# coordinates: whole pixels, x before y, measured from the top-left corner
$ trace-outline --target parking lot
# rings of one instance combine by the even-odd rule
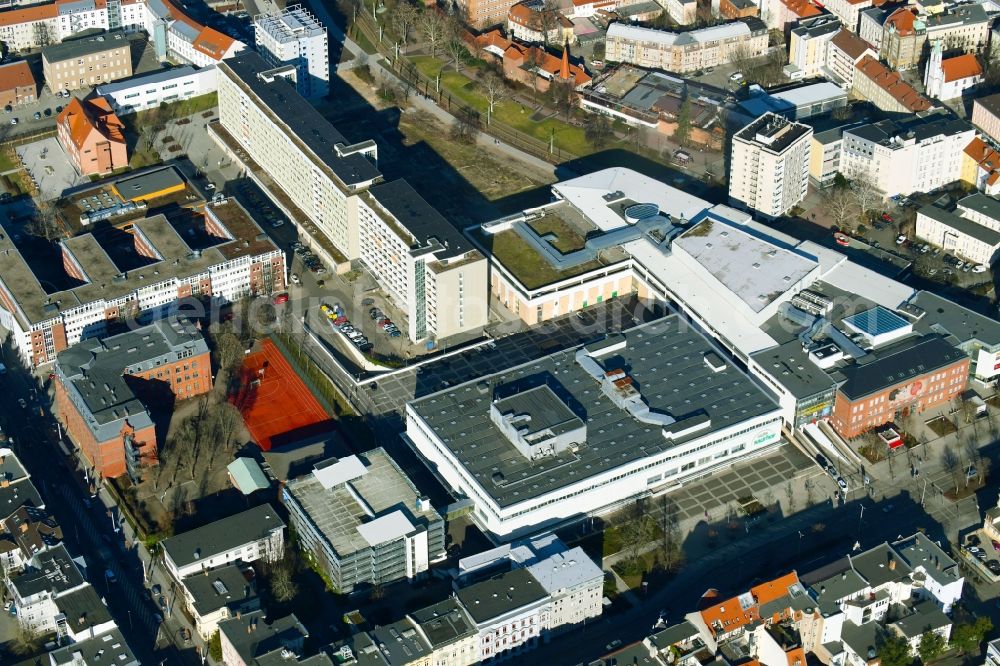
[[[88,182],[87,178],[78,173],[55,137],[49,137],[39,141],[19,146],[16,151],[25,169],[36,185],[43,201],[59,198],[65,190]]]
[[[628,329],[643,321],[650,320],[659,316],[632,301],[620,300],[605,303],[582,312],[564,316],[529,330],[501,337],[458,353],[414,367],[396,371],[361,382],[372,412],[383,413],[394,411],[403,412],[406,402],[441,389],[529,362],[547,354],[604,336],[608,332]]]

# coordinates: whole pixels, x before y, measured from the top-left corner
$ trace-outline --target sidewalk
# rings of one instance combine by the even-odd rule
[[[480,133],[477,137],[477,144],[510,158],[518,160],[546,174],[555,174],[555,166],[485,134]],[[311,3],[312,10],[327,27],[332,38],[341,42],[346,50],[356,58],[366,54],[360,46],[344,34],[335,23],[326,7],[323,3]],[[431,100],[416,93],[410,96],[410,103],[414,108],[428,112],[448,126],[454,122],[454,117]],[[369,55],[369,63],[380,76],[398,85],[403,84],[393,72],[382,65],[381,55]],[[337,70],[354,68],[354,59],[339,64]]]

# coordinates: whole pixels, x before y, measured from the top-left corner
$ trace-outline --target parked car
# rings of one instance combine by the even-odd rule
[[[289,299],[288,293],[282,293],[277,295],[273,299],[273,304],[277,305],[286,303]]]
[[[968,552],[973,554],[985,552],[982,549],[976,546],[971,546],[973,547],[966,547]]]
[[[117,577],[114,571],[108,568],[105,572],[105,577],[109,583],[117,583]]]
[[[907,237],[906,236],[901,234],[896,239],[895,243],[898,247],[899,246],[906,242]]]
[[[884,212],[881,216],[882,220],[888,223],[892,223],[893,222],[893,218],[886,212]]]
[[[744,75],[740,72],[735,72],[729,76],[729,81],[736,83],[743,81]]]
[[[290,280],[292,284],[296,285],[300,285],[301,281],[298,275],[294,273],[293,272],[290,276]]]
[[[848,485],[846,481],[843,477],[837,477],[836,481],[841,490],[846,493],[848,489]]]

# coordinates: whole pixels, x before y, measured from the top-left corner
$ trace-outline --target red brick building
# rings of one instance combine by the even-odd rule
[[[720,13],[725,17],[733,20],[741,18],[754,17],[759,17],[759,7],[750,0],[720,0],[719,9]]]
[[[853,438],[910,413],[917,413],[948,402],[966,390],[970,360],[966,354],[937,335],[911,339],[880,351],[874,351],[869,355],[877,357],[867,362],[864,358],[840,370],[846,380],[838,388],[831,423],[838,433],[845,438]]]
[[[88,339],[60,353],[56,363],[55,401],[57,414],[65,427],[67,434],[97,475],[111,478],[127,474],[135,480],[141,478],[141,469],[157,461],[156,428],[148,408],[158,405],[171,407],[174,402],[206,393],[212,389],[211,361],[208,347],[202,335],[189,323],[176,320],[161,320],[151,325],[104,339]]]

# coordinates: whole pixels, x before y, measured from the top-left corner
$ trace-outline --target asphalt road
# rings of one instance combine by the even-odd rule
[[[5,346],[4,362],[9,370],[3,381],[4,390],[0,392],[0,418],[6,431],[14,440],[14,448],[46,503],[47,508],[62,526],[66,545],[73,556],[83,555],[88,563],[87,578],[106,602],[117,624],[142,664],[192,664],[198,661],[191,650],[180,651],[176,646],[159,638],[159,621],[155,609],[144,588],[142,566],[135,555],[126,553],[124,540],[116,527],[117,516],[110,516],[100,500],[92,500],[85,488],[85,481],[69,468],[73,463],[59,451],[56,425],[48,411],[46,392],[37,386],[33,377],[16,362],[12,363],[13,353]],[[111,552],[110,562],[105,562],[99,554],[102,549]],[[117,582],[110,583],[104,574],[110,568]],[[26,409],[17,405],[19,397],[27,402]]]

